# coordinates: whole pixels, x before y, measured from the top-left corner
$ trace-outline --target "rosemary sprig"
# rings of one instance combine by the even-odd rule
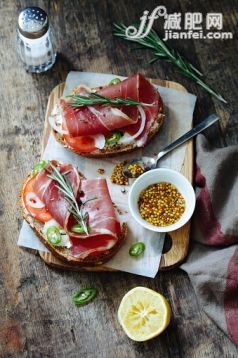
[[[124,99],[119,97],[114,98],[112,99],[92,92],[88,97],[83,95],[78,95],[78,94],[66,96],[73,99],[74,100],[68,104],[73,107],[90,106],[96,105],[109,106],[111,107],[121,105],[125,106],[129,106],[134,105],[134,106],[143,105],[151,105],[139,102],[129,98]]]
[[[202,73],[197,69],[187,60],[183,57],[176,51],[174,49],[170,49],[160,38],[157,33],[152,29],[147,36],[143,38],[130,38],[126,36],[126,31],[127,27],[123,24],[114,24],[113,35],[117,36],[126,40],[138,43],[139,45],[138,49],[143,49],[147,48],[153,51],[154,57],[150,61],[151,64],[158,60],[162,59],[173,64],[179,68],[180,73],[194,81],[210,94],[215,97],[223,103],[228,103],[221,95],[216,92],[201,79]]]
[[[87,200],[86,200],[79,205],[75,197],[72,186],[71,185],[67,179],[65,175],[69,172],[60,173],[58,169],[50,162],[49,163],[49,164],[53,171],[48,174],[48,177],[54,180],[59,184],[55,186],[64,194],[65,198],[70,205],[69,211],[73,215],[77,222],[82,228],[85,233],[85,234],[89,235],[88,227],[87,222],[88,216],[88,212],[85,211],[85,204],[90,201],[97,199],[95,198],[91,198]]]

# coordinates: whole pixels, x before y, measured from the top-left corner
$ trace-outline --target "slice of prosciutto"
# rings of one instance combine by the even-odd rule
[[[65,227],[65,223],[69,218],[70,215],[69,210],[70,205],[64,196],[63,192],[58,189],[58,183],[50,178],[49,179],[49,175],[52,171],[49,165],[45,170],[43,170],[37,175],[33,186],[33,190],[39,198],[45,205],[47,209],[51,215],[60,225],[63,229]],[[74,195],[77,195],[80,185],[80,180],[78,172],[76,168],[69,164],[66,164],[58,167],[59,172],[61,173],[65,172],[67,180],[69,181],[73,189]],[[56,164],[54,161],[53,163],[55,166]]]
[[[106,179],[97,178],[95,179],[89,179],[81,180],[79,199],[84,203],[83,210],[89,213],[88,224],[90,228],[90,237],[102,234],[107,235],[113,236],[117,238],[118,233],[120,230],[120,226],[115,215],[115,211],[113,206],[111,202],[110,195],[108,189]],[[75,223],[72,216],[67,224],[67,228],[70,233],[70,227]],[[71,232],[71,236],[85,239],[85,234],[76,234]]]
[[[85,136],[99,134],[108,134],[112,131],[126,126],[129,126],[136,123],[138,119],[138,112],[136,108],[128,109],[122,112],[121,107],[116,108],[114,107],[106,107],[97,105],[93,106],[75,107],[70,107],[70,101],[66,101],[64,98],[60,100],[61,111],[63,118],[64,122],[64,126],[71,136],[74,137]]]
[[[138,146],[143,146],[146,144],[151,127],[153,126],[158,115],[163,110],[163,106],[161,98],[157,90],[144,76],[140,74],[136,74],[117,84],[113,86],[109,87],[105,87],[99,91],[99,94],[112,98],[119,97],[125,98],[129,97],[137,101],[141,102],[145,104],[149,104],[149,106],[144,105],[141,107],[145,110],[146,118],[145,126],[142,132],[136,139],[138,142]],[[140,127],[141,123],[141,119],[139,117],[138,120],[135,124],[121,128],[122,131],[127,133],[132,136],[137,133]]]
[[[57,182],[48,176],[51,170],[50,166],[37,175],[35,181],[33,188],[35,193],[44,204],[51,215],[60,225],[66,232],[69,236],[72,244],[71,251],[71,255],[83,258],[90,255],[96,255],[104,251],[112,248],[117,242],[121,231],[120,224],[117,219],[105,179],[80,179],[77,169],[69,164],[58,166],[60,173],[64,172],[67,179],[71,185],[79,206],[85,203],[82,208],[83,212],[88,214],[87,223],[89,230],[89,235],[83,234],[76,234],[71,231],[72,226],[77,222],[69,210],[70,206],[63,193],[59,190]]]
[[[141,126],[141,120],[139,111],[137,106],[106,107],[97,105],[93,106],[76,107],[71,107],[69,103],[72,99],[61,99],[60,103],[62,116],[63,116],[64,126],[69,133],[71,137],[88,136],[90,135],[101,134],[107,135],[111,132],[117,130],[133,135],[138,132],[138,131]],[[97,93],[106,97],[113,98],[120,97],[124,99],[129,98],[143,103],[142,107],[146,115],[146,122],[143,130],[138,138],[140,141],[140,146],[145,145],[148,137],[148,134],[155,121],[158,114],[162,107],[162,102],[159,94],[155,87],[143,76],[140,74],[136,74],[131,76],[117,84],[101,88],[96,91]]]

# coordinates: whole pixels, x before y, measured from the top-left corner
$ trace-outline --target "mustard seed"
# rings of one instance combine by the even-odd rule
[[[171,225],[178,221],[181,217],[185,210],[185,201],[183,197],[174,185],[170,183],[164,182],[160,182],[162,183],[153,184],[148,187],[142,191],[139,197],[138,205],[140,213],[142,218],[153,225],[158,226],[166,226]]]

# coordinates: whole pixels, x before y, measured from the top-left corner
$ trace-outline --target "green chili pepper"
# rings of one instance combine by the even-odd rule
[[[58,245],[60,244],[62,239],[61,236],[60,229],[56,226],[52,226],[47,229],[46,234],[47,240],[53,245]]]
[[[137,257],[139,256],[144,252],[145,248],[145,244],[142,242],[138,242],[134,244],[130,247],[129,252],[130,256],[134,256]]]
[[[97,290],[94,288],[84,288],[86,289],[82,289],[73,295],[73,302],[77,305],[83,305],[88,303],[94,299],[97,295]]]
[[[106,142],[108,145],[112,145],[117,144],[120,139],[123,135],[121,132],[117,131],[115,132],[113,132],[111,136],[107,138],[106,137]]]
[[[85,232],[85,231],[81,225],[80,224],[76,224],[72,226],[71,231],[75,233],[80,233],[84,234]]]
[[[46,167],[47,163],[45,160],[42,160],[38,163],[37,163],[33,166],[32,175],[35,176],[37,174]]]
[[[116,78],[112,79],[109,83],[109,87],[111,85],[114,85],[119,83],[122,81],[118,78]]]

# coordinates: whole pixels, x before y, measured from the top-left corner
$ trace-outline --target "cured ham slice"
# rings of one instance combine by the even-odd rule
[[[89,218],[90,236],[87,238],[79,240],[76,236],[71,233],[70,237],[73,244],[72,251],[72,255],[82,258],[91,255],[96,255],[103,251],[110,250],[116,243],[119,237],[121,229],[116,217],[114,208],[112,204],[105,179],[92,179],[88,180],[82,180],[81,191],[84,195],[83,197],[84,201],[96,197],[96,199],[88,202],[86,205],[86,210],[90,213]]]
[[[133,135],[138,132],[138,131],[141,126],[141,120],[139,111],[137,106],[106,107],[97,105],[73,108],[69,104],[69,100],[61,99],[60,103],[64,126],[71,137],[90,136],[90,135],[101,134],[107,135],[111,132],[117,130]],[[140,141],[140,146],[144,146],[148,138],[148,134],[156,119],[158,114],[159,108],[162,104],[159,94],[154,86],[140,74],[131,76],[117,84],[100,88],[97,93],[106,97],[113,98],[120,97],[124,99],[129,98],[143,103],[143,108],[146,114],[146,121],[144,129],[138,138]]]
[[[60,100],[61,112],[63,117],[64,123],[64,127],[68,130],[69,134],[73,137],[98,134],[99,133],[104,134],[108,133],[108,130],[89,109],[88,107],[78,108],[71,107],[67,101],[63,99]]]
[[[65,199],[64,195],[57,187],[57,183],[48,176],[51,170],[50,165],[47,169],[42,171],[38,174],[34,183],[33,189],[36,194],[45,205],[47,209],[53,218],[64,228],[65,222],[69,217],[69,203]],[[65,172],[67,180],[69,181],[73,189],[75,195],[77,195],[78,189],[79,191],[80,181],[78,171],[72,165],[68,164],[66,165],[62,165],[59,169],[60,173]]]
[[[72,137],[85,136],[99,134],[109,134],[111,131],[136,123],[138,119],[137,111],[136,109],[130,110],[129,109],[125,112],[121,111],[119,108],[115,108],[99,106],[93,106],[77,108],[71,107],[68,102],[61,98],[60,102],[62,113],[64,120],[64,125],[67,130]],[[127,112],[129,115],[128,117]]]
[[[147,81],[143,76],[139,74],[135,74],[135,75],[130,76],[124,80],[114,85],[108,86],[106,86],[97,91],[97,93],[106,97],[113,98],[120,97],[126,99],[126,98],[130,98],[138,101],[139,99],[139,91],[140,81],[142,77],[145,81]]]
[[[159,107],[162,106],[162,101],[158,92],[154,86],[140,74],[137,74],[132,77],[134,84],[136,81],[137,95],[137,100],[143,103],[150,104],[150,106],[143,106],[146,116],[146,121],[145,126],[143,131],[140,135],[136,140],[141,142],[139,146],[143,146],[146,144],[150,130],[154,124],[159,112]],[[141,120],[139,119],[136,124],[122,128],[123,131],[131,135],[131,136],[138,132],[139,128],[140,128]]]
[[[136,107],[131,107],[131,106],[125,110],[124,108],[120,107],[116,108],[114,107],[92,106],[88,106],[89,110],[94,114],[103,125],[107,128],[108,132],[127,126],[131,125],[137,122],[138,118],[138,111]]]
[[[71,231],[73,225],[77,222],[69,210],[69,204],[64,195],[59,189],[56,181],[49,178],[50,166],[40,172],[35,179],[33,187],[34,192],[45,205],[46,208],[52,216],[66,232],[69,236],[72,243],[71,254],[81,258],[91,255],[96,255],[103,251],[111,249],[117,242],[121,232],[120,223],[118,222],[105,179],[80,179],[77,170],[72,165],[68,164],[57,167],[61,174],[64,172],[67,179],[73,189],[74,194],[77,199],[79,206],[83,204],[82,209],[84,213],[87,213],[87,225],[89,229],[89,234],[76,234]]]
[[[80,240],[74,237],[70,237],[73,245],[71,251],[72,249],[72,255],[78,257],[82,259],[88,256],[94,256],[98,255],[104,251],[109,250],[115,245],[116,241],[109,235],[97,235],[92,238],[88,238],[83,240],[82,239]]]
[[[114,236],[116,239],[120,230],[120,226],[115,215],[115,211],[111,201],[110,195],[108,190],[107,183],[105,179],[87,179],[81,181],[80,192],[80,199],[87,204],[84,205],[84,210],[89,213],[88,224],[90,228],[90,237],[97,235],[107,235]],[[74,234],[72,232],[70,236],[75,236],[79,238],[85,238],[85,235]]]

